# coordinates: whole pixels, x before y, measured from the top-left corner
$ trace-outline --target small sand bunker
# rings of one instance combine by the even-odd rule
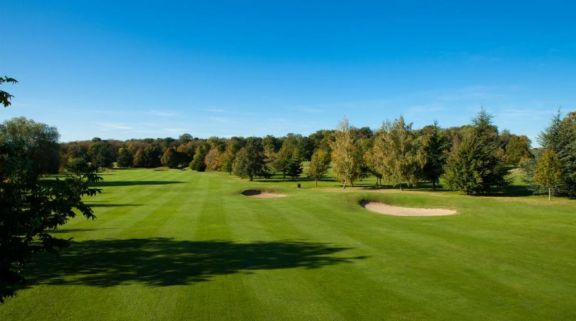
[[[256,190],[246,190],[241,193],[245,196],[253,198],[265,199],[276,198],[282,198],[288,196],[285,194]]]
[[[370,211],[381,214],[397,216],[440,216],[455,215],[457,212],[454,210],[449,209],[429,208],[412,208],[393,206],[378,202],[369,201],[365,201],[361,203],[363,207]]]

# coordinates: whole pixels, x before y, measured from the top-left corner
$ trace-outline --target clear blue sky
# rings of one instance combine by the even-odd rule
[[[56,126],[63,141],[92,138],[175,137],[185,132],[199,137],[298,133],[307,134],[322,128],[333,128],[346,115],[354,126],[380,127],[382,121],[403,115],[417,127],[437,121],[443,126],[464,125],[484,106],[500,128],[535,138],[561,106],[563,112],[576,109],[576,4],[570,1],[292,1],[107,1],[1,0],[0,5],[0,74],[12,76],[21,81],[17,86],[3,87],[15,95],[13,107],[0,111],[0,120],[24,116]]]

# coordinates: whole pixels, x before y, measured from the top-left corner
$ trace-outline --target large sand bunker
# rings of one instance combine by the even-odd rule
[[[401,216],[440,216],[455,215],[457,212],[454,210],[449,209],[431,208],[412,208],[393,206],[385,204],[380,202],[368,201],[364,201],[360,204],[368,210],[377,213],[386,215]]]
[[[241,193],[245,196],[253,198],[265,199],[278,198],[282,198],[288,196],[285,194],[277,193],[273,192],[257,190],[246,190]]]

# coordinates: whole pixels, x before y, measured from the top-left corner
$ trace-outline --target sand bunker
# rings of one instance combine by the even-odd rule
[[[241,193],[245,196],[253,198],[265,199],[278,198],[282,198],[288,196],[285,194],[256,190],[246,190]]]
[[[457,212],[454,210],[449,209],[429,208],[412,208],[393,206],[378,202],[369,201],[365,201],[361,203],[363,207],[370,211],[381,214],[397,216],[440,216],[455,215]]]

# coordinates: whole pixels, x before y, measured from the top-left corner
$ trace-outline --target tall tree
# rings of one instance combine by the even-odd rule
[[[344,119],[340,124],[334,135],[335,139],[331,144],[332,152],[333,171],[336,176],[342,183],[343,188],[345,189],[347,185],[353,185],[354,181],[361,175],[362,157],[351,132],[351,128],[347,119]]]
[[[133,165],[133,156],[129,149],[124,147],[122,147],[118,150],[117,161],[117,166],[123,168],[132,167]]]
[[[422,176],[432,182],[433,190],[435,190],[440,178],[444,171],[444,166],[446,162],[446,151],[448,144],[446,137],[441,132],[440,128],[436,122],[435,123],[422,129],[420,138],[422,151],[421,151],[424,157],[424,164],[422,170]]]
[[[151,144],[139,149],[134,156],[134,166],[137,167],[151,168],[158,167],[161,165],[160,159],[161,155],[161,150],[159,146],[155,144]]]
[[[552,150],[558,156],[562,170],[562,186],[561,193],[576,197],[576,112],[570,112],[562,119],[559,112],[553,119],[551,124],[539,137],[540,143],[544,148]]]
[[[175,148],[171,147],[165,150],[160,160],[162,165],[171,168],[177,168],[180,164],[180,158],[179,154],[176,150]]]
[[[58,134],[55,128],[19,118],[17,135],[10,121],[0,126],[0,301],[14,290],[23,280],[20,274],[23,266],[33,253],[57,249],[67,244],[66,240],[58,239],[50,233],[79,213],[90,219],[94,217],[92,209],[82,201],[83,196],[94,195],[99,191],[89,186],[101,178],[88,166],[78,166],[72,171],[59,178],[51,179],[44,178],[45,166],[42,161],[43,148],[42,143],[46,136],[57,140]],[[39,127],[44,131],[38,132]]]
[[[221,169],[227,173],[232,174],[233,170],[234,161],[238,152],[244,144],[243,140],[237,137],[231,137],[226,143],[226,147],[224,152],[221,156]]]
[[[221,161],[222,157],[221,158],[221,153],[218,148],[212,148],[207,154],[204,161],[206,166],[207,171],[218,171],[220,170],[222,165]]]
[[[562,182],[562,171],[560,159],[559,159],[557,154],[553,150],[549,149],[545,150],[538,160],[536,168],[535,175],[534,179],[535,183],[543,188],[547,189],[548,195],[550,201],[552,193]]]
[[[233,166],[233,170],[234,174],[243,178],[248,177],[250,181],[259,176],[268,176],[265,165],[265,159],[263,146],[259,139],[255,138],[248,138],[244,147],[238,151]]]
[[[296,162],[300,160],[300,152],[298,144],[298,136],[289,133],[282,143],[280,150],[274,155],[273,160],[271,164],[272,168],[276,171],[282,173],[283,178],[285,179],[289,169],[291,166],[293,171],[295,168],[294,166]]]
[[[32,164],[40,170],[42,174],[49,173],[55,173],[58,171],[60,162],[60,147],[58,143],[59,134],[55,127],[53,127],[27,119],[23,117],[17,117],[0,124],[0,139],[6,143],[17,143],[29,151],[26,158],[18,161]]]
[[[0,104],[1,104],[5,107],[7,107],[11,105],[11,100],[14,96],[7,92],[6,91],[0,90]],[[0,85],[5,83],[9,83],[13,84],[18,83],[16,79],[10,77],[4,76],[5,77],[0,77]]]
[[[302,162],[299,158],[293,157],[295,158],[291,158],[288,164],[286,174],[294,180],[298,178],[302,173],[303,171]]]
[[[93,141],[88,150],[88,155],[93,165],[99,168],[110,168],[115,160],[116,155],[113,146],[109,142],[98,139],[95,141]]]
[[[491,117],[483,109],[473,120],[473,126],[466,131],[462,142],[454,145],[447,162],[446,169],[446,177],[448,185],[453,189],[463,191],[467,194],[485,194],[490,192],[495,189],[501,188],[506,185],[505,176],[507,172],[499,147],[498,129],[491,123]]]
[[[403,117],[401,117],[392,123],[388,122],[385,123],[375,139],[373,147],[373,160],[377,171],[388,181],[402,189],[402,185],[405,183],[412,185],[416,184],[419,174],[424,162],[424,158],[421,152],[417,138],[412,128],[412,124],[406,124]]]
[[[189,165],[190,169],[200,172],[204,172],[206,169],[206,165],[204,161],[205,158],[208,152],[208,147],[203,144],[198,146],[196,150],[193,158]]]
[[[317,149],[313,154],[310,162],[306,172],[306,175],[310,178],[314,179],[316,188],[318,185],[318,181],[322,179],[327,174],[330,164],[330,154],[322,149]]]

